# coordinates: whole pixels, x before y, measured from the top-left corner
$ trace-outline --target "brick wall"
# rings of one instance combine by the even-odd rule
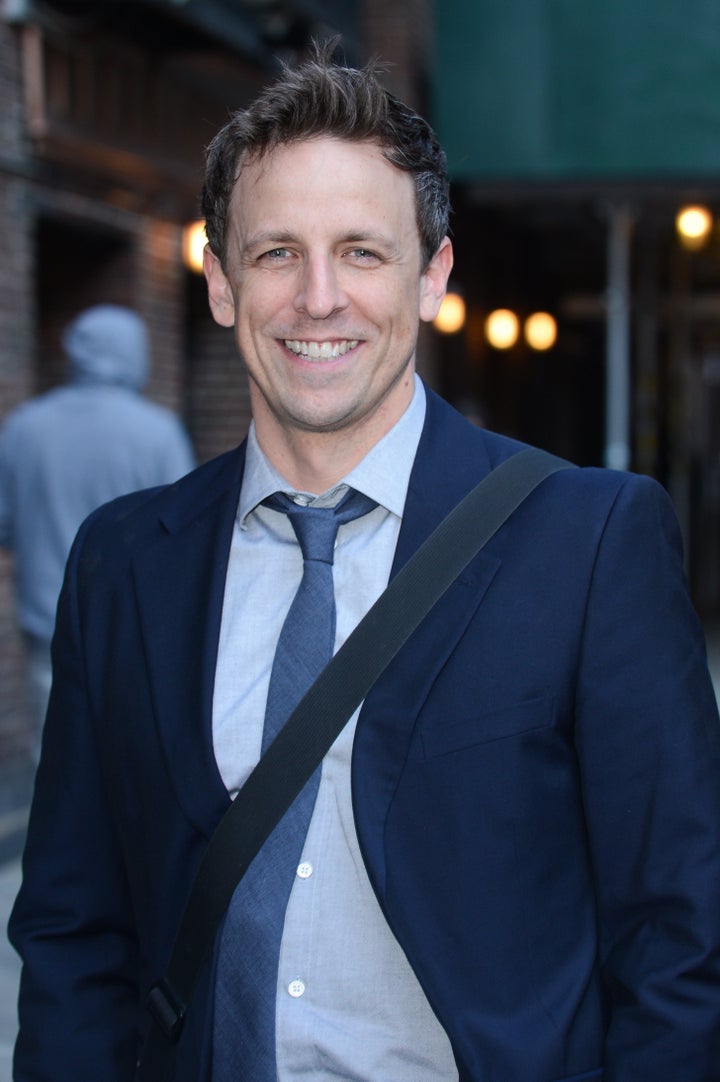
[[[30,223],[27,209],[26,152],[23,133],[19,43],[14,32],[0,23],[0,220],[3,224],[3,257],[0,261],[0,417],[27,396],[31,385],[29,361],[34,345],[34,316],[31,287],[33,264]],[[23,692],[23,656],[22,645],[15,625],[12,584],[12,562],[8,554],[0,550],[0,757],[17,756],[22,749],[24,737]]]
[[[0,21],[0,219],[3,223],[3,259],[0,263],[0,421],[19,402],[63,380],[65,363],[59,344],[60,332],[71,317],[88,304],[105,301],[132,305],[147,319],[150,333],[153,359],[148,396],[182,413],[187,404],[187,361],[185,355],[185,272],[180,259],[180,225],[109,203],[70,185],[44,182],[42,169],[36,169],[25,132],[19,35]],[[4,765],[24,751],[28,726],[25,705],[23,644],[15,626],[11,555],[0,549],[0,761]]]
[[[134,278],[137,284],[134,304],[146,321],[150,330],[152,353],[152,367],[147,392],[150,397],[179,412],[183,408],[185,373],[182,361],[184,346],[184,272],[181,256],[181,231],[177,225],[147,218],[138,222],[135,257],[136,263]]]
[[[250,421],[250,409],[248,385],[245,369],[236,349],[233,330],[216,325],[210,313],[204,277],[188,274],[186,281],[187,336],[186,341],[187,372],[186,411],[191,434],[199,459],[204,461],[237,445],[245,437]]]
[[[188,408],[190,432],[200,461],[204,461],[237,445],[245,437],[250,421],[250,407],[247,379],[244,366],[236,350],[232,330],[219,327],[208,319],[197,324],[193,329],[190,345],[189,369]]]

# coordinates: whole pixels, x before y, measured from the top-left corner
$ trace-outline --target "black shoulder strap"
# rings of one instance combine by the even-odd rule
[[[442,594],[518,506],[547,476],[572,464],[538,449],[525,449],[499,465],[453,509],[395,577],[311,687],[248,778],[212,836],[196,876],[178,932],[165,978],[151,990],[148,1004],[155,1020],[141,1062],[137,1082],[162,1082],[164,1057],[170,1058],[167,1044],[177,1041],[197,975],[237,885],[251,861],[379,676]]]

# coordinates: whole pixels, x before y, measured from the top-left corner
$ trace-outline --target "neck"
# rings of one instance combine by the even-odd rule
[[[318,495],[332,488],[358,464],[373,445],[358,447],[354,441],[341,432],[318,433],[286,432],[282,441],[264,439],[262,429],[256,424],[256,432],[259,445],[275,469],[297,490]]]
[[[403,381],[402,393],[388,398],[365,417],[345,426],[330,430],[312,429],[280,423],[278,419],[265,405],[264,401],[257,399],[252,403],[256,434],[260,448],[270,462],[295,489],[315,494],[321,494],[334,486],[344,478],[394,426],[412,401],[414,386],[414,377],[411,371]]]

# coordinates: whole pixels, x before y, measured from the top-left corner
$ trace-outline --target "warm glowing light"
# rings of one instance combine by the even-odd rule
[[[489,343],[496,349],[509,349],[516,343],[519,332],[519,322],[515,313],[507,309],[497,309],[489,314],[485,322],[485,334]]]
[[[542,351],[551,349],[555,344],[557,337],[557,325],[555,319],[549,313],[540,311],[532,314],[526,319],[524,326],[524,336],[527,343],[533,350]]]
[[[183,261],[186,267],[194,273],[201,274],[203,270],[203,253],[207,240],[204,220],[199,220],[190,223],[183,228],[182,239],[182,245]]]
[[[444,297],[437,315],[433,321],[435,328],[442,333],[451,334],[458,332],[464,326],[466,313],[465,301],[460,295],[454,292],[448,292]]]
[[[710,212],[705,206],[695,205],[681,208],[676,217],[676,227],[680,240],[684,247],[691,249],[701,248],[708,240],[712,227],[713,220]]]

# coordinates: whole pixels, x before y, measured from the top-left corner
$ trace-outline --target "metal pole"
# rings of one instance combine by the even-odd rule
[[[605,465],[611,469],[627,470],[630,465],[630,243],[634,217],[627,206],[610,206],[609,211],[609,224],[607,258],[606,328],[607,332],[606,357],[605,428]]]

